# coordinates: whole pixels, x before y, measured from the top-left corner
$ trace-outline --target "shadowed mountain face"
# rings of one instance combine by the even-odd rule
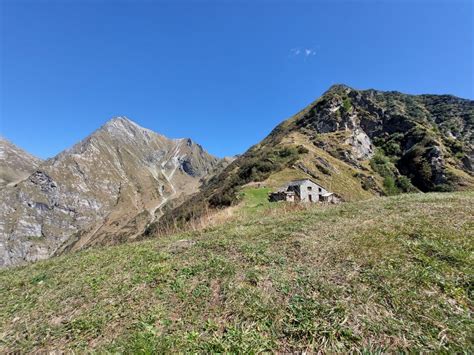
[[[119,117],[110,121],[84,140],[41,165],[24,181],[0,191],[0,247],[0,265],[4,266],[42,259],[71,250],[77,250],[94,245],[111,244],[136,239],[148,224],[160,216],[164,207],[171,201],[196,192],[203,181],[221,167],[222,162],[204,151],[201,146],[188,139],[170,139],[142,127],[123,117]]]
[[[473,165],[474,161],[473,129],[474,121],[474,101],[446,95],[408,95],[396,92],[384,92],[373,90],[360,91],[341,85],[334,85],[321,97],[296,115],[280,124],[261,142],[251,148],[206,184],[196,196],[186,203],[167,213],[156,223],[149,227],[146,233],[152,235],[170,223],[185,222],[212,207],[216,208],[228,206],[237,202],[241,188],[248,183],[259,181],[268,187],[275,189],[292,179],[310,178],[334,192],[346,201],[369,198],[375,195],[389,195],[403,192],[420,191],[447,191],[467,189],[474,187]]]
[[[42,160],[33,156],[10,142],[4,138],[0,136],[0,188],[1,188],[7,185],[13,185],[26,178],[41,164]]]

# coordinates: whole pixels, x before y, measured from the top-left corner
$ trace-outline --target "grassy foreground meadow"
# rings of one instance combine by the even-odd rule
[[[210,352],[313,351],[340,352],[353,350],[362,352],[403,351],[474,352],[474,192],[399,195],[331,206],[294,207],[283,204],[258,206],[258,198],[266,194],[246,192],[251,203],[222,225],[131,244],[85,251],[25,266],[0,271],[0,351],[92,350],[133,353],[172,352]]]

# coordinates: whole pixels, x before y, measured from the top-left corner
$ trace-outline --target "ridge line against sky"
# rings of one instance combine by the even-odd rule
[[[474,55],[473,1],[420,1],[278,2],[150,1],[93,2],[89,1],[26,1],[0,0],[0,134],[27,151],[42,158],[51,157],[89,135],[111,117],[125,115],[140,125],[171,138],[190,137],[212,154],[222,157],[241,153],[262,139],[279,123],[312,102],[333,84],[342,83],[357,89],[391,90],[411,94],[449,94],[473,100]]]

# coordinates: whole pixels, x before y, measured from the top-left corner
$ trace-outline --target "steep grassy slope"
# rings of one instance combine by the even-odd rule
[[[348,201],[365,199],[378,195],[393,195],[401,192],[466,190],[474,187],[474,147],[473,143],[474,101],[444,95],[408,95],[395,92],[383,92],[372,90],[356,90],[340,84],[332,87],[320,98],[298,113],[275,128],[267,138],[251,148],[220,174],[208,182],[196,196],[177,208],[166,213],[160,221],[147,230],[147,235],[156,235],[170,224],[185,223],[210,209],[224,207],[237,203],[241,187],[257,180],[274,189],[294,178],[311,178]]]
[[[474,193],[450,193],[408,194],[329,206],[300,207],[283,204],[265,204],[265,190],[247,189],[242,217],[237,216],[223,225],[198,231],[130,244],[79,252],[21,267],[0,271],[0,351],[15,350],[22,351],[62,349],[89,349],[130,352],[175,351],[317,351],[342,352],[354,349],[373,351],[417,350],[455,352],[474,351],[473,295],[474,265]]]

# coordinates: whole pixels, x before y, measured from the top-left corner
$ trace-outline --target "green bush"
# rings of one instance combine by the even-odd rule
[[[297,155],[298,154],[298,150],[294,147],[285,147],[281,149],[278,152],[279,157],[284,158],[285,158]]]
[[[462,158],[464,155],[464,147],[463,143],[454,139],[448,138],[447,137],[444,141],[445,145],[448,147],[452,154],[456,156],[458,158]]]
[[[383,154],[383,151],[379,149],[376,152],[372,159],[371,158],[370,164],[373,170],[380,174],[382,177],[389,176],[393,176],[392,170],[391,163],[389,158]]]
[[[306,154],[310,151],[307,148],[301,145],[299,147],[298,145],[297,153],[300,154]]]
[[[430,181],[432,177],[432,169],[430,165],[426,160],[422,159],[421,159],[420,163],[419,161],[420,167],[419,172],[422,179],[423,179],[426,181]]]
[[[399,156],[402,152],[401,148],[399,143],[395,141],[388,141],[383,147],[385,154],[392,156]]]
[[[344,112],[349,112],[351,110],[352,106],[350,98],[347,97],[343,99],[343,102],[342,107]]]
[[[407,177],[403,175],[401,175],[397,177],[396,182],[397,187],[403,192],[415,192],[416,190],[412,184],[410,179]]]
[[[386,195],[394,195],[399,193],[400,192],[397,187],[395,182],[395,178],[392,176],[388,175],[384,177],[383,185],[386,193],[388,194]]]
[[[407,177],[398,176],[398,172],[396,168],[387,156],[384,155],[382,149],[378,149],[373,157],[370,162],[372,169],[384,178],[383,186],[385,191],[388,195],[392,195],[400,193],[400,191],[407,191],[412,187],[411,183]]]
[[[394,133],[387,138],[385,137],[378,137],[373,140],[375,146],[379,147],[383,152],[386,156],[394,158],[394,157],[398,157],[403,153],[401,147],[401,142],[404,137],[404,135],[400,133]]]
[[[265,176],[268,173],[274,170],[278,167],[278,164],[268,160],[263,161],[252,159],[240,168],[239,173],[239,177],[246,182],[253,180],[258,180]]]
[[[229,189],[223,193],[219,193],[211,196],[210,200],[209,198],[209,203],[211,207],[227,207],[232,205],[234,201],[234,194],[235,190],[231,189]]]

